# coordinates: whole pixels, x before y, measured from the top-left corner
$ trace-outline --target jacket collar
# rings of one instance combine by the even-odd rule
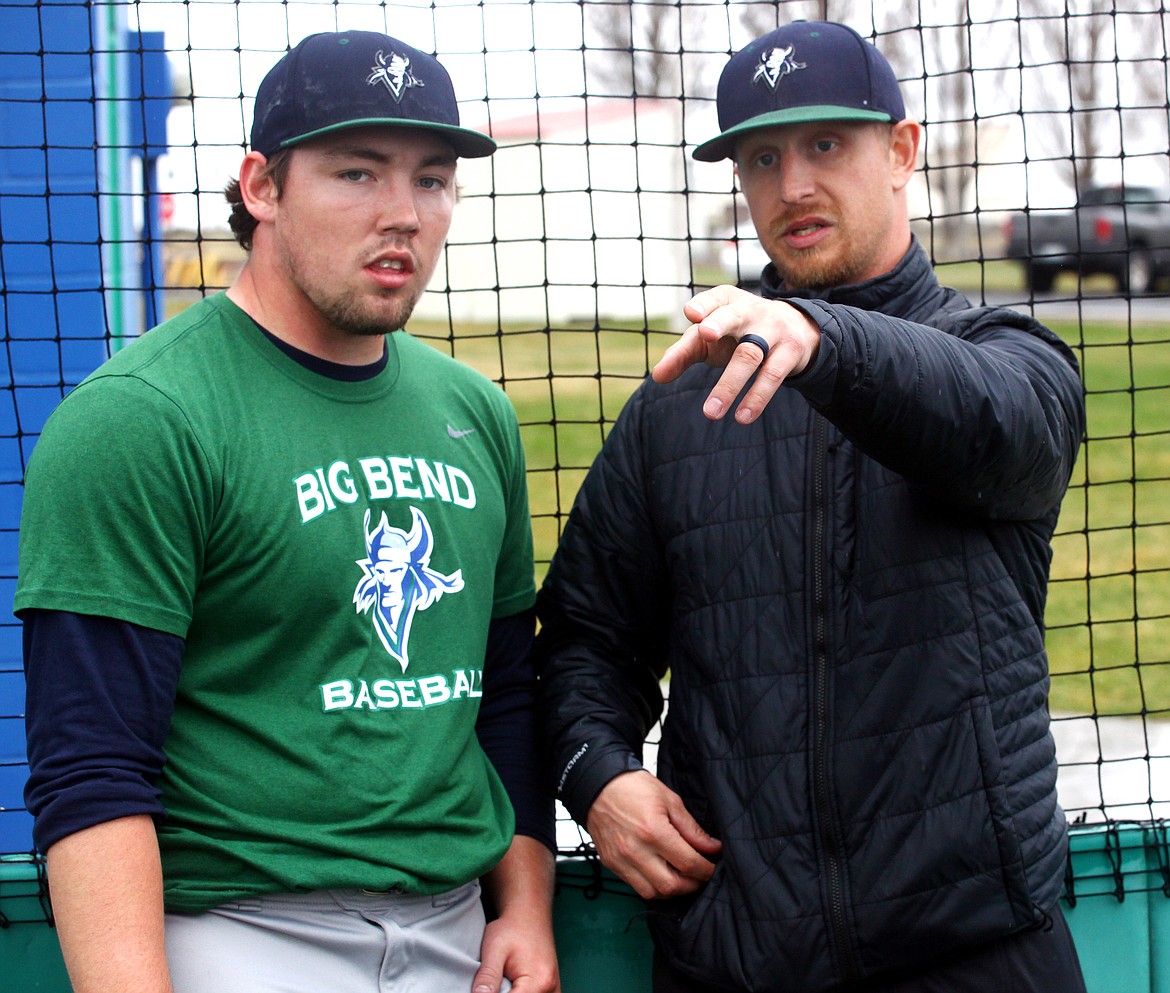
[[[845,305],[911,320],[920,319],[943,310],[953,310],[970,305],[957,292],[941,287],[927,256],[917,238],[912,236],[911,245],[895,268],[882,275],[858,284],[815,290],[786,287],[771,262],[762,270],[760,294],[768,299],[798,298],[823,300],[827,303]]]

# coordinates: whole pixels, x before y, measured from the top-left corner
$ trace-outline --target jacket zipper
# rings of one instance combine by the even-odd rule
[[[848,981],[860,978],[860,972],[847,924],[842,840],[837,829],[832,807],[829,766],[829,723],[826,577],[828,551],[826,545],[827,517],[827,420],[815,414],[813,443],[814,543],[812,560],[813,572],[814,634],[812,740],[813,756],[813,801],[817,816],[819,837],[824,854],[828,897],[828,923],[830,944],[837,949],[844,979]]]

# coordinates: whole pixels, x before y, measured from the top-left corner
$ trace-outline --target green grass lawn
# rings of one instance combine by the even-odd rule
[[[1080,355],[1087,392],[1088,432],[1056,535],[1047,618],[1053,677],[1052,708],[1067,713],[1170,715],[1170,438],[1170,321],[1162,325],[1053,325]],[[578,486],[625,401],[675,335],[669,331],[631,327],[530,328],[459,327],[453,335],[447,326],[412,322],[410,331],[502,383],[517,410],[527,454],[538,576],[543,575]],[[944,280],[967,290],[1021,288],[1018,268],[1005,263],[963,263],[939,267]]]
[[[1053,709],[1086,713],[1170,715],[1170,489],[1170,326],[1078,325],[1053,326],[1080,351],[1086,388],[1089,434],[1065,502],[1056,538],[1047,619],[1053,678]]]
[[[436,328],[412,322],[410,331],[503,384],[517,411],[527,458],[538,579],[546,569],[577,490],[619,411],[675,335],[665,331],[613,328],[604,329],[469,331],[465,328],[450,336],[446,327]]]
[[[1089,418],[1088,440],[1081,454],[1056,535],[1048,611],[1053,710],[1068,713],[1127,714],[1170,712],[1170,466],[1170,326],[1066,325],[1053,326],[1076,349],[1082,362]],[[525,329],[460,329],[452,336],[447,328],[413,324],[411,331],[502,383],[517,409],[528,459],[538,578],[544,572],[579,484],[621,407],[674,336],[666,331],[631,328]]]

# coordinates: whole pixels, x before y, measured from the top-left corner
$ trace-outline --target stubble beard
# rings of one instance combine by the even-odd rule
[[[390,291],[376,291],[371,298],[369,294],[340,292],[334,288],[319,286],[308,276],[296,255],[288,254],[285,258],[285,266],[291,283],[299,289],[327,323],[340,332],[357,337],[372,337],[385,335],[404,327],[424,292],[425,283],[420,281],[417,288],[406,297],[400,295],[406,290]]]
[[[851,285],[859,281],[870,264],[868,255],[858,254],[863,246],[856,245],[853,239],[844,238],[841,228],[836,228],[837,244],[827,247],[819,245],[793,252],[789,250],[774,264],[786,287],[794,289],[822,290],[828,288]]]
[[[780,245],[779,262],[773,262],[786,288],[816,290],[852,285],[865,280],[873,268],[885,231],[870,231],[859,239],[853,229],[844,227],[838,217],[834,225],[832,243],[794,251],[785,247],[781,235],[776,236]],[[780,229],[786,230],[786,219]]]
[[[817,290],[850,284],[855,281],[855,267],[845,258],[821,258],[825,253],[815,248],[802,251],[790,264],[775,263],[776,269],[787,288]]]
[[[386,306],[368,306],[359,298],[332,296],[324,298],[310,298],[324,319],[339,331],[358,337],[368,337],[384,335],[404,327],[422,295],[421,290],[414,293],[407,300],[386,300]]]

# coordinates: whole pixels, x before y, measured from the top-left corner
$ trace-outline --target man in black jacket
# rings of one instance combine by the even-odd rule
[[[979,308],[939,285],[909,226],[906,189],[916,165],[921,126],[907,118],[894,74],[878,50],[841,24],[797,23],[773,31],[730,59],[718,86],[719,135],[693,152],[700,161],[731,157],[770,264],[762,273],[762,298],[725,286],[697,295],[685,309],[693,325],[666,354],[623,412],[581,490],[539,601],[544,699],[564,804],[590,832],[605,863],[652,903],[656,991],[1084,990],[1075,950],[1057,904],[1067,852],[1066,820],[1056,801],[1056,761],[1049,727],[1043,617],[1052,533],[1084,429],[1083,397],[1074,357],[1060,339],[1031,319],[1004,309]],[[641,743],[663,706],[659,680],[670,671],[670,698],[656,777],[640,768]]]

